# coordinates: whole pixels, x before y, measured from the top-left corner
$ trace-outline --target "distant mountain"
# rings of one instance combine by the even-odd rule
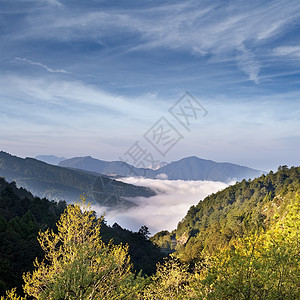
[[[89,200],[104,206],[129,205],[134,205],[127,198],[139,196],[149,197],[156,194],[148,188],[135,186],[111,179],[107,176],[90,174],[79,170],[73,170],[48,164],[32,158],[27,158],[23,159],[1,151],[0,154],[0,176],[5,177],[7,181],[15,181],[18,186],[25,188],[35,195],[41,197],[45,197],[51,200],[64,200],[68,202],[72,202],[78,199],[81,194],[85,193]]]
[[[36,159],[42,161],[46,163],[54,165],[58,165],[61,161],[68,159],[64,157],[58,157],[54,155],[39,155],[34,158]]]
[[[136,168],[128,164],[121,161],[114,161],[110,162],[99,160],[88,156],[86,157],[78,157],[62,161],[59,164],[60,166],[77,169],[109,175],[132,176],[142,176],[148,178],[155,178],[175,180],[206,180],[226,182],[227,183],[233,180],[241,181],[242,179],[256,178],[264,173],[261,171],[238,165],[229,163],[219,163],[209,160],[201,159],[195,156],[189,157],[164,165],[157,170]]]
[[[191,156],[171,163],[157,170],[158,173],[165,174],[167,175],[168,179],[173,180],[206,180],[226,182],[227,183],[233,180],[240,181],[244,179],[254,178],[259,176],[264,173],[261,171],[238,165],[230,163],[219,163],[209,160],[201,159],[195,156]]]
[[[132,176],[140,176],[152,178],[155,178],[156,174],[156,171],[151,169],[137,168],[122,161],[112,161],[110,162],[96,159],[89,156],[83,157],[76,157],[59,162],[59,166],[75,169],[78,169],[91,172],[95,172],[99,174],[102,174],[110,176],[123,176],[127,177]]]

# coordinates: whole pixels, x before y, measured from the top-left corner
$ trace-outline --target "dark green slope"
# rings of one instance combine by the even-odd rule
[[[244,180],[217,193],[209,196],[195,206],[191,207],[187,214],[172,233],[165,231],[156,234],[152,239],[156,243],[167,251],[176,250],[182,259],[186,261],[192,261],[197,260],[202,257],[202,252],[212,253],[217,249],[228,245],[231,240],[243,236],[253,230],[260,228],[264,228],[267,224],[270,216],[276,213],[283,215],[287,206],[292,198],[294,198],[297,193],[300,194],[300,167],[293,167],[289,169],[286,167],[280,167],[277,173],[270,172],[267,176],[263,175],[251,181]]]
[[[144,235],[142,228],[146,226],[142,226],[139,232],[133,232],[129,230],[123,228],[116,223],[111,226],[106,225],[105,221],[104,221],[101,228],[101,236],[104,242],[108,243],[112,238],[114,244],[120,244],[120,243],[129,245],[129,252],[130,258],[134,266],[134,270],[137,272],[141,271],[145,275],[150,275],[156,272],[156,265],[158,262],[162,262],[165,255],[161,252],[160,248],[155,245],[149,240],[147,235]]]
[[[46,199],[42,199],[32,196],[32,194],[23,189],[17,189],[15,183],[9,183],[0,177],[0,295],[4,294],[5,290],[16,286],[21,288],[22,280],[22,276],[23,272],[33,269],[33,260],[37,257],[42,258],[43,252],[40,247],[37,240],[37,236],[40,229],[53,228],[58,220],[60,215],[64,210],[66,206],[65,202],[51,202]]]
[[[146,197],[153,196],[155,193],[149,189],[128,184],[113,180],[106,176],[98,176],[78,170],[73,170],[48,164],[32,158],[27,158],[23,159],[4,152],[0,152],[0,176],[4,177],[9,181],[15,181],[17,185],[25,188],[29,190],[35,195],[41,197],[46,197],[52,200],[65,200],[69,202],[76,200],[80,195],[84,193],[88,196],[88,200],[107,206],[126,205],[133,204],[126,200],[127,197],[144,196]]]
[[[50,201],[31,196],[33,195],[24,189],[18,189],[14,182],[9,183],[4,179],[0,177],[0,296],[4,294],[5,290],[15,287],[21,292],[22,278],[22,274],[33,269],[33,261],[37,257],[41,260],[44,254],[37,240],[39,230],[45,230],[49,228],[55,229],[55,225],[66,207],[66,203]],[[103,240],[107,243],[112,240],[116,244],[129,244],[129,252],[135,271],[139,272],[141,269],[144,274],[150,275],[155,271],[156,263],[162,260],[163,256],[158,248],[149,241],[142,231],[138,232],[132,232],[122,228],[117,223],[110,227],[103,220],[101,228],[101,235]]]

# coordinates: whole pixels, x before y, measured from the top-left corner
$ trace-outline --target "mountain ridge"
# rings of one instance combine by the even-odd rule
[[[156,194],[148,188],[140,187],[114,180],[104,175],[99,175],[89,174],[81,170],[73,170],[57,166],[51,165],[33,158],[22,158],[0,151],[0,176],[4,177],[9,181],[15,181],[17,185],[27,189],[33,194],[40,197],[45,197],[51,200],[65,200],[68,202],[76,201],[81,194],[85,193],[89,201],[106,206],[116,206],[120,205],[131,206],[134,204],[127,198],[131,197],[140,196],[150,197]]]
[[[66,160],[68,158],[62,157],[58,157],[54,155],[39,155],[34,158],[36,159],[42,161],[46,163],[54,165],[58,165],[60,161]]]
[[[228,183],[234,180],[239,180],[254,178],[263,174],[263,171],[253,169],[248,167],[226,162],[216,162],[212,160],[201,159],[196,156],[185,157],[177,161],[174,161],[163,166],[155,170],[144,168],[137,168],[121,161],[112,161],[110,162],[96,159],[89,156],[83,157],[76,157],[59,162],[59,166],[90,171],[107,175],[132,176],[140,176],[153,179],[156,178],[174,180],[204,180],[219,181]]]

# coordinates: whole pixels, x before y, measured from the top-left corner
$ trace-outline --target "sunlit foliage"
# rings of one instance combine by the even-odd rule
[[[62,215],[57,225],[58,233],[54,233],[51,229],[44,232],[40,232],[38,239],[41,246],[45,253],[45,260],[40,262],[37,260],[34,262],[35,270],[24,275],[24,289],[25,293],[37,299],[114,299],[120,296],[130,295],[134,290],[134,275],[130,272],[131,268],[130,259],[127,254],[127,248],[121,245],[117,246],[111,244],[105,245],[100,238],[100,225],[101,219],[96,219],[94,212],[87,207],[80,204],[69,205],[66,210]]]

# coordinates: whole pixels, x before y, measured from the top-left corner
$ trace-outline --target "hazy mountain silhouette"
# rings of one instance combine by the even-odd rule
[[[166,174],[170,180],[209,180],[216,181],[229,182],[233,180],[237,180],[239,181],[245,179],[254,178],[263,174],[263,172],[261,171],[238,165],[230,163],[220,163],[209,160],[201,159],[195,156],[191,156],[171,163],[157,170],[159,173]]]
[[[172,180],[206,180],[226,182],[227,183],[233,180],[238,180],[254,178],[263,174],[263,172],[261,171],[230,163],[219,163],[209,160],[201,159],[195,156],[185,158],[168,164],[156,170],[137,168],[121,161],[115,161],[109,162],[96,159],[89,156],[84,157],[76,157],[59,162],[59,166],[84,170],[86,171],[95,172],[108,175],[133,176],[142,176],[148,178],[166,178]]]
[[[156,194],[148,188],[135,186],[111,179],[107,176],[91,174],[80,170],[74,170],[48,164],[32,158],[20,158],[9,154],[5,152],[0,151],[0,176],[5,177],[7,181],[15,181],[19,187],[25,188],[35,195],[41,197],[46,197],[51,200],[64,200],[68,202],[76,201],[81,194],[85,193],[89,200],[104,206],[133,205],[127,198],[139,196],[143,196],[148,197]]]
[[[39,155],[34,158],[41,161],[42,161],[46,163],[54,165],[58,165],[59,163],[60,162],[67,159],[68,158],[62,157],[58,157],[54,155]]]
[[[151,178],[155,178],[156,174],[156,170],[141,168],[137,168],[122,161],[112,161],[110,162],[96,159],[89,156],[83,157],[76,157],[59,162],[59,166],[70,168],[83,170],[91,172],[113,176],[126,176],[124,177],[133,176],[141,176]]]

